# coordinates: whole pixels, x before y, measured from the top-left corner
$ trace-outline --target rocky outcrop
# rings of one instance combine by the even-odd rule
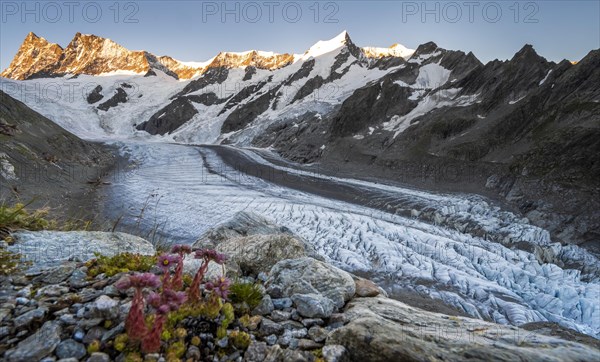
[[[110,99],[105,102],[104,102],[97,107],[98,109],[103,111],[107,111],[111,108],[118,106],[120,103],[124,103],[128,101],[128,96],[126,92],[123,88],[119,87],[116,92]]]
[[[345,314],[350,323],[329,333],[326,344],[335,346],[340,345],[344,347],[343,360],[350,361],[360,360],[371,361],[424,361],[432,357],[446,361],[462,361],[466,360],[489,361],[543,360],[552,361],[580,361],[600,358],[599,350],[580,344],[529,332],[518,328],[488,323],[463,317],[450,317],[439,314],[426,312],[387,298],[356,298],[347,304]]]
[[[187,98],[178,98],[167,106],[160,110],[147,121],[136,126],[136,130],[142,130],[154,135],[163,135],[172,132],[191,119],[199,112]]]
[[[102,86],[98,85],[88,94],[86,99],[89,104],[93,104],[98,102],[99,101],[104,97],[101,93],[103,89]]]

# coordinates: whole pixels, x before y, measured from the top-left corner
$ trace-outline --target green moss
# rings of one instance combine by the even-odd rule
[[[238,349],[243,350],[247,349],[251,342],[251,338],[249,334],[241,331],[235,330],[230,333],[229,338],[234,347]]]
[[[143,360],[141,356],[138,352],[130,352],[132,353],[128,353],[125,358],[125,362],[142,362]]]
[[[88,275],[94,277],[103,273],[110,277],[120,273],[135,271],[138,272],[147,272],[157,263],[157,257],[131,253],[121,253],[110,257],[95,253],[96,258],[91,260],[86,264],[88,268]]]
[[[180,358],[185,354],[186,350],[186,346],[184,342],[182,341],[178,341],[173,343],[169,346],[167,351],[167,355],[178,358]]]
[[[94,340],[88,345],[87,350],[88,354],[90,354],[90,355],[95,352],[99,352],[100,350],[101,345],[99,340]]]
[[[114,347],[116,351],[122,352],[126,349],[129,339],[127,334],[120,334],[115,338],[114,343]]]

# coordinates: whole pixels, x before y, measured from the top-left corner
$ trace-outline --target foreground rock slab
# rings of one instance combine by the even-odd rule
[[[129,234],[117,232],[103,232],[73,231],[69,232],[47,231],[22,231],[11,234],[16,242],[7,249],[13,252],[21,254],[33,264],[32,269],[57,266],[66,261],[86,261],[94,257],[95,251],[107,256],[128,252],[146,255],[152,255],[156,252],[154,246],[145,239]]]
[[[342,345],[346,350],[338,361],[427,361],[431,360],[456,361],[557,361],[587,361],[600,360],[600,351],[584,345],[553,337],[533,333],[516,327],[500,325],[462,317],[450,317],[445,315],[423,311],[394,300],[381,297],[374,298],[357,298],[348,303],[345,314],[350,321],[347,325],[335,330],[328,337],[326,345]]]

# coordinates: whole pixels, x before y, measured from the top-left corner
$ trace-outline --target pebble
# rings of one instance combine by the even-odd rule
[[[289,320],[291,316],[291,313],[282,311],[280,310],[274,310],[271,314],[270,318],[274,321],[277,322],[281,322],[287,320]]]
[[[13,319],[14,326],[18,329],[27,327],[33,323],[37,322],[41,322],[48,312],[48,308],[38,308],[25,313]]]
[[[30,297],[33,286],[33,285],[30,284],[25,287],[19,290],[16,294],[17,297]]]
[[[272,302],[275,308],[276,309],[283,310],[283,309],[292,307],[293,303],[291,299],[286,297],[287,298],[284,298],[272,299]]]
[[[266,337],[265,338],[265,342],[269,345],[274,345],[277,341],[277,336],[275,335],[270,335]]]
[[[303,328],[299,329],[294,329],[290,330],[291,333],[294,338],[303,338],[307,336],[308,334],[308,332],[306,328]]]
[[[17,297],[15,300],[17,305],[26,305],[31,301],[28,298],[22,297]]]
[[[89,314],[85,317],[92,318],[98,318],[107,319],[111,320],[117,318],[119,314],[119,303],[115,300],[105,295],[100,295],[89,307]]]
[[[64,314],[59,317],[59,321],[64,324],[67,325],[73,325],[77,324],[78,321],[73,314]]]
[[[228,337],[224,337],[216,342],[216,345],[220,347],[221,348],[226,348],[228,346],[229,340],[228,342]]]
[[[257,276],[257,279],[263,282],[266,282],[268,278],[268,275],[264,272],[259,272]]]
[[[286,321],[280,322],[280,324],[283,328],[287,330],[296,329],[303,329],[304,327],[302,323],[296,321],[288,320]]]
[[[284,329],[285,328],[281,325],[266,318],[263,318],[263,319],[260,325],[259,332],[263,335],[273,335],[271,334],[279,335],[283,333]]]
[[[186,358],[196,361],[200,360],[201,356],[201,352],[199,348],[195,346],[190,346],[187,351],[186,354]]]
[[[0,327],[0,339],[1,339],[10,334],[10,328],[6,326],[2,326],[4,327]]]
[[[95,340],[100,340],[102,336],[106,333],[106,329],[105,329],[101,327],[92,327],[87,333],[83,339],[82,342],[87,345],[88,344]]]
[[[302,324],[306,327],[309,328],[316,325],[318,326],[322,326],[324,323],[323,319],[317,318],[307,318],[302,320]]]
[[[72,358],[81,359],[87,354],[86,349],[84,345],[72,339],[68,339],[61,342],[57,347],[55,353],[58,357],[62,359],[67,358]]]
[[[266,315],[270,314],[273,310],[274,309],[274,305],[269,295],[265,295],[259,304],[252,312],[253,315]]]
[[[104,334],[101,339],[101,342],[105,342],[114,338],[125,330],[125,322],[121,322],[116,326],[105,333]]]
[[[311,350],[318,349],[323,347],[323,344],[319,343],[316,342],[310,339],[300,339],[298,342],[298,348],[302,350]]]
[[[83,340],[85,336],[85,332],[81,330],[76,330],[73,335],[73,339],[80,342],[83,341]]]
[[[268,348],[266,342],[252,342],[244,354],[244,358],[246,362],[262,362],[267,358]]]
[[[87,362],[108,362],[110,361],[110,357],[105,353],[99,352],[94,352],[87,360]]]
[[[329,332],[325,329],[315,325],[316,326],[312,326],[308,331],[308,334],[313,341],[317,342],[322,342],[326,340],[328,333]]]

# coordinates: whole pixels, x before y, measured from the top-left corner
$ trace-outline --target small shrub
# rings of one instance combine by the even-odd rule
[[[18,203],[13,206],[0,205],[0,229],[11,231],[21,229],[36,231],[41,230],[56,228],[57,221],[45,219],[49,212],[48,208],[37,209],[31,212],[27,211],[26,208],[31,202],[27,204]]]
[[[110,257],[95,253],[96,258],[91,260],[86,264],[88,268],[88,275],[94,277],[103,273],[110,277],[120,273],[133,271],[142,272],[148,272],[157,261],[157,257],[130,253],[121,253]]]
[[[246,313],[254,309],[262,301],[263,295],[259,284],[252,283],[234,282],[230,287],[230,298],[232,302],[236,307],[236,309],[242,313]]]

